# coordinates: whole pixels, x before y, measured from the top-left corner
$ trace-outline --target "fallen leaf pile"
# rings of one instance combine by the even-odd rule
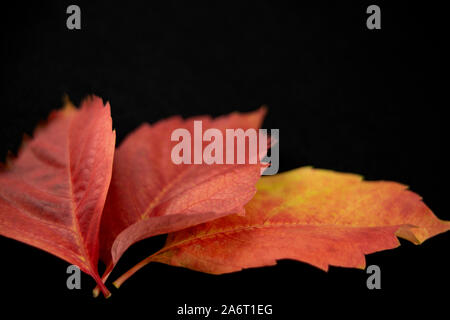
[[[86,99],[78,110],[68,101],[64,108],[53,112],[46,123],[37,128],[33,138],[24,142],[16,158],[9,157],[0,170],[0,234],[42,249],[76,265],[94,278],[98,285],[93,294],[103,293],[107,298],[110,294],[104,283],[122,255],[134,243],[155,235],[168,234],[165,246],[136,265],[114,282],[117,287],[147,263],[158,262],[213,274],[222,274],[249,268],[273,265],[280,259],[293,259],[305,262],[324,270],[331,266],[365,268],[365,254],[398,247],[398,236],[418,244],[435,235],[450,230],[450,222],[439,220],[417,195],[399,183],[384,181],[363,181],[361,176],[305,167],[260,179],[262,164],[174,164],[171,160],[171,152],[174,145],[170,138],[175,129],[184,128],[193,133],[193,120],[202,120],[203,129],[214,128],[218,130],[260,128],[265,114],[265,108],[246,114],[235,113],[214,119],[205,116],[188,119],[173,117],[151,125],[143,124],[128,136],[116,150],[109,104],[104,105],[100,98],[92,96]],[[99,259],[106,264],[106,272],[100,277],[97,266]]]

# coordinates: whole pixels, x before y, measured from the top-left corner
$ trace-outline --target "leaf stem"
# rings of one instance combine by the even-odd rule
[[[101,283],[104,284],[107,280],[112,271],[113,267],[113,265],[111,262],[107,267],[101,278]],[[93,290],[93,294],[94,298],[97,298],[99,296],[101,288],[100,287],[97,281],[97,284],[95,288]],[[104,295],[107,298],[111,295],[109,292],[109,296]]]
[[[111,295],[110,291],[107,288],[100,277],[96,275],[95,277],[94,277],[97,283],[97,284],[96,288],[100,288],[99,289],[103,294],[105,298],[109,298]],[[95,297],[95,292],[94,295]],[[97,295],[98,297],[98,294]]]
[[[143,267],[152,261],[153,255],[152,255],[143,260],[130,269],[112,283],[116,288],[118,288],[128,279],[135,273]]]

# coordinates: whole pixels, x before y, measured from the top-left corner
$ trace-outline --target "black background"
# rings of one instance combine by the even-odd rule
[[[153,122],[172,115],[224,114],[235,110],[250,111],[265,103],[270,108],[263,127],[280,129],[280,172],[306,165],[361,174],[370,180],[392,180],[410,185],[440,218],[450,220],[446,175],[448,163],[444,106],[448,104],[443,75],[444,44],[448,39],[444,8],[430,2],[414,3],[405,1],[305,2],[280,3],[263,1],[234,5],[228,2],[179,4],[169,1],[163,5],[132,1],[112,2],[50,1],[35,3],[18,1],[1,9],[2,81],[0,103],[0,155],[3,160],[9,149],[16,153],[24,132],[31,134],[36,124],[61,104],[61,98],[66,92],[77,105],[86,94],[94,93],[110,101],[118,143],[143,121]],[[403,241],[401,247],[367,256],[367,265],[374,264],[381,266],[382,290],[367,290],[365,270],[333,268],[327,273],[297,261],[280,261],[278,265],[219,276],[214,276],[159,264],[148,265],[117,290],[110,285],[113,295],[110,299],[92,299],[90,291],[95,283],[87,276],[82,276],[82,291],[66,289],[67,263],[44,252],[9,239],[1,237],[0,290],[2,294],[1,307],[18,312],[48,313],[57,307],[64,307],[68,314],[96,309],[105,316],[138,312],[145,319],[175,319],[177,307],[186,304],[218,307],[222,304],[273,304],[274,316],[259,319],[300,319],[313,310],[315,317],[330,313],[359,317],[375,313],[413,314],[422,309],[432,313],[447,309],[449,287],[448,233],[432,238],[419,247]],[[161,236],[136,244],[124,255],[112,276],[116,277],[164,244]],[[379,4],[382,15],[382,30],[368,30],[366,9],[369,4]],[[68,30],[66,9],[71,3],[81,6],[82,30]]]

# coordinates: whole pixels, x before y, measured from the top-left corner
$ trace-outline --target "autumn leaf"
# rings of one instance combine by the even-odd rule
[[[63,109],[52,112],[46,124],[37,128],[33,139],[24,143],[16,159],[9,159],[6,166],[0,170],[0,234],[39,248],[55,255],[78,267],[94,278],[106,297],[110,294],[98,275],[97,266],[99,251],[99,240],[98,235],[101,216],[111,177],[115,142],[115,133],[112,129],[112,122],[109,103],[104,107],[102,100],[97,97],[90,97],[83,102],[79,110],[68,101]]]
[[[116,151],[112,179],[101,224],[101,259],[108,265],[102,280],[106,280],[114,266],[127,248],[137,241],[156,235],[175,231],[237,212],[243,213],[244,206],[254,195],[256,191],[255,185],[260,176],[261,164],[174,164],[171,158],[172,149],[179,142],[171,142],[171,135],[176,129],[186,128],[194,138],[194,120],[202,121],[202,129],[214,128],[223,132],[227,128],[231,129],[240,128],[245,130],[249,128],[259,129],[265,114],[265,108],[246,114],[234,113],[214,119],[204,116],[184,120],[178,116],[160,121],[152,125],[144,124],[128,136]]]
[[[365,268],[365,254],[393,248],[399,246],[398,236],[418,244],[435,235],[450,230],[450,222],[439,220],[421,200],[420,196],[408,190],[405,186],[398,183],[386,181],[364,181],[357,175],[315,169],[305,167],[271,177],[264,177],[258,182],[256,195],[246,206],[246,216],[232,215],[169,234],[165,247],[141,262],[114,283],[118,287],[135,272],[150,262],[158,262],[213,274],[220,274],[232,272],[247,268],[274,265],[278,259],[292,259],[305,262],[324,270],[331,265],[345,267]]]
[[[227,129],[259,128],[265,113],[264,108],[249,114],[234,113],[220,118],[198,117],[184,120],[177,116],[151,125],[145,124],[129,135],[114,154],[115,133],[112,129],[109,104],[105,108],[100,98],[90,96],[77,111],[69,102],[63,110],[52,112],[46,125],[37,128],[33,139],[24,143],[16,159],[8,159],[7,165],[0,169],[0,234],[45,250],[79,267],[94,278],[98,286],[94,293],[100,290],[108,297],[109,292],[103,283],[127,248],[136,242],[158,234],[169,233],[165,247],[141,262],[117,280],[114,285],[119,286],[135,272],[150,262],[159,262],[214,274],[233,272],[246,268],[274,265],[278,259],[296,259],[325,270],[330,266],[365,268],[365,254],[398,247],[398,236],[418,244],[435,235],[450,230],[450,222],[439,220],[417,195],[399,183],[383,181],[363,181],[360,176],[310,168],[302,168],[275,176],[263,177],[256,186],[263,164],[175,164],[171,156],[177,142],[171,141],[171,134],[177,129],[184,128],[195,137],[194,120],[202,120],[203,131],[213,127],[223,133]],[[102,278],[97,273],[98,256],[106,263],[107,268]],[[195,153],[198,147],[194,141],[191,146]]]

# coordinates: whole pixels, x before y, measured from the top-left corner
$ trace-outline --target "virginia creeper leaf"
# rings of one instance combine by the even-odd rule
[[[393,248],[400,244],[397,236],[418,244],[435,235],[450,229],[450,222],[439,220],[423,202],[417,194],[407,190],[405,186],[398,183],[385,181],[363,181],[359,175],[341,173],[305,167],[274,176],[264,177],[258,182],[256,195],[246,206],[246,216],[232,215],[169,234],[165,247],[140,263],[116,281],[114,285],[119,286],[131,275],[149,262],[158,262],[213,274],[220,274],[232,272],[247,268],[274,265],[278,259],[293,259],[305,262],[324,270],[328,269],[329,265],[345,267],[365,268],[365,254]]]
[[[128,136],[116,151],[112,179],[101,224],[101,259],[108,265],[103,279],[106,280],[113,267],[127,248],[137,241],[156,235],[175,231],[237,212],[243,213],[244,206],[254,195],[256,191],[255,185],[260,176],[261,164],[174,164],[171,159],[171,150],[179,142],[171,142],[171,134],[175,129],[186,128],[194,141],[194,120],[201,120],[203,131],[209,128],[219,129],[223,134],[226,128],[259,129],[266,111],[262,108],[254,112],[246,114],[234,113],[214,119],[204,116],[184,120],[178,116],[160,121],[152,125],[144,124]]]
[[[0,171],[0,234],[42,249],[78,266],[82,270],[93,277],[105,295],[109,295],[98,274],[97,267],[99,252],[99,240],[98,235],[102,211],[111,177],[115,142],[115,133],[112,129],[112,122],[109,103],[104,107],[102,100],[97,97],[90,97],[82,103],[81,108],[77,109],[68,101],[62,110],[52,112],[46,124],[37,128],[33,139],[24,143],[19,152],[17,158],[9,161]]]

